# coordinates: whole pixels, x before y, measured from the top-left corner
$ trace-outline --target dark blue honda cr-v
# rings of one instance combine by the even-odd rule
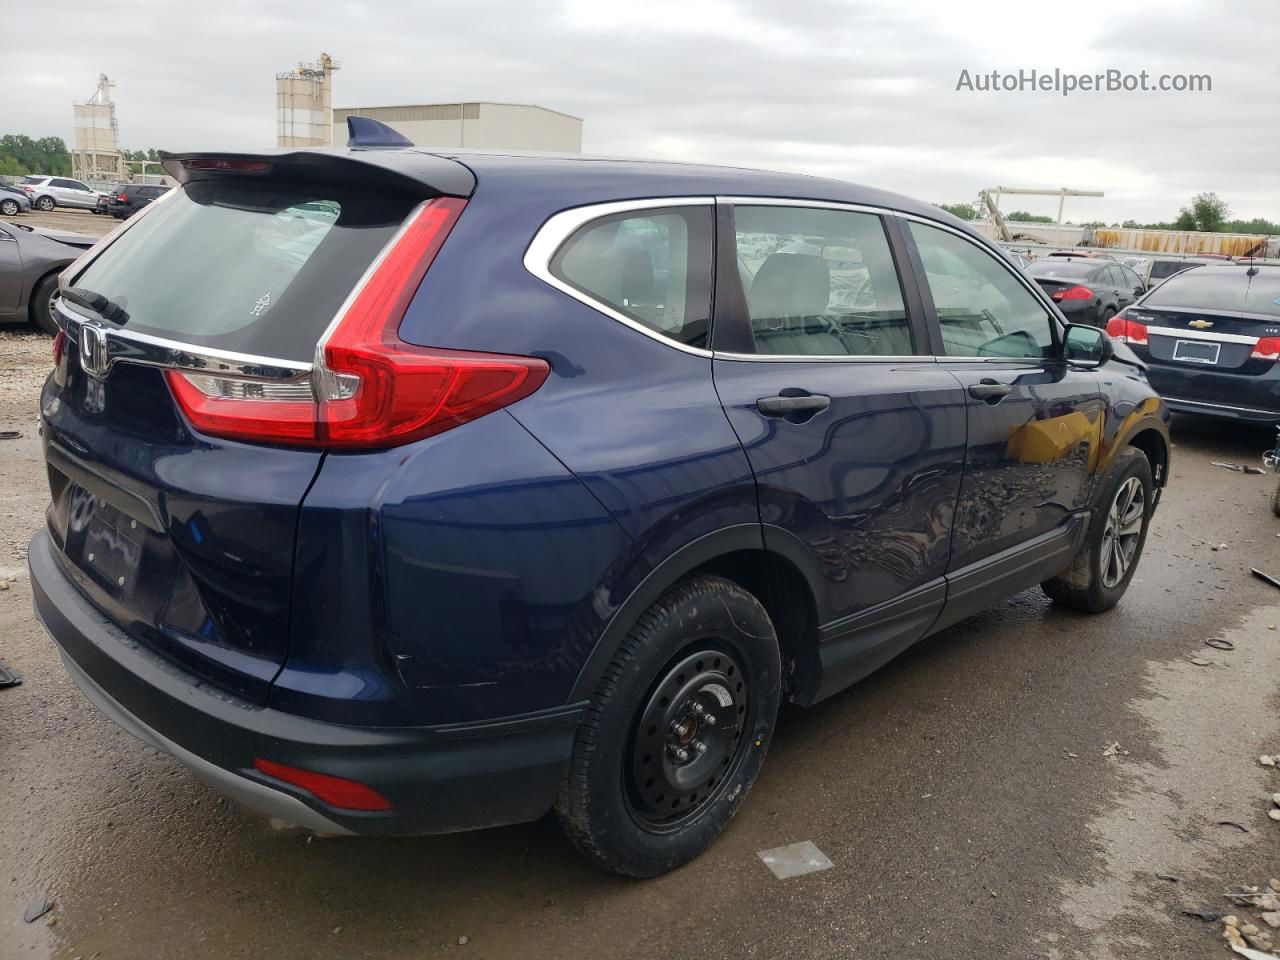
[[[807,706],[839,691],[921,638],[1037,582],[1057,602],[1095,612],[1114,605],[1132,577],[1169,464],[1167,415],[1135,356],[1094,328],[1067,326],[1038,286],[968,227],[936,209],[890,194],[823,179],[672,164],[417,150],[374,128],[346,149],[167,156],[165,166],[182,184],[102,242],[62,276],[55,368],[41,394],[41,422],[53,503],[29,550],[36,609],[83,692],[118,723],[248,805],[316,831],[378,835],[455,831],[535,819],[555,808],[573,842],[599,865],[628,875],[656,875],[696,856],[725,826],[759,773],[783,699]]]

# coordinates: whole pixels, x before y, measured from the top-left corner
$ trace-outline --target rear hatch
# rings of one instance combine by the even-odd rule
[[[66,333],[57,340],[58,363],[42,394],[42,410],[51,496],[47,522],[65,569],[92,601],[135,639],[216,685],[254,702],[265,703],[271,682],[287,657],[297,511],[325,456],[322,444],[294,445],[286,435],[240,431],[247,443],[196,430],[177,392],[180,388],[216,409],[225,395],[253,399],[265,417],[314,404],[309,375],[317,343],[360,279],[414,208],[440,191],[419,173],[453,162],[417,154],[417,161],[298,153],[272,156],[172,158],[166,167],[186,183],[146,209],[64,275],[58,311]],[[455,171],[443,171],[443,181],[463,185]]]
[[[1280,353],[1280,268],[1258,267],[1251,276],[1245,266],[1235,267],[1202,267],[1174,276],[1125,313],[1128,320],[1146,328],[1146,355],[1153,364],[1181,368],[1190,373],[1222,373],[1256,377],[1271,372]]]

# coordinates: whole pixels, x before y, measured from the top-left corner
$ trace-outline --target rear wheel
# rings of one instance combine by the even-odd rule
[[[1114,308],[1107,308],[1102,311],[1098,323],[1099,327],[1105,330],[1108,322],[1117,312]]]
[[[57,292],[57,274],[49,274],[38,282],[32,290],[30,305],[30,313],[31,321],[42,330],[51,335],[56,335],[59,329],[53,313],[53,302]]]
[[[19,206],[18,201],[11,199],[0,200],[0,214],[11,217],[16,216],[19,212]]]
[[[609,665],[579,729],[570,766],[555,806],[569,840],[592,861],[612,872],[639,877],[654,876],[676,868],[704,851],[724,829],[756,779],[772,735],[781,696],[780,656],[773,625],[757,599],[730,580],[701,575],[671,589],[640,618]]]
[[[43,196],[38,198],[35,205],[38,209],[45,212],[49,212],[55,209],[56,204],[53,198],[49,196]]]
[[[1150,465],[1142,451],[1130,446],[1117,453],[1095,499],[1085,541],[1067,571],[1041,585],[1044,592],[1057,603],[1086,612],[1097,613],[1112,608],[1123,595],[1133,576],[1142,553],[1154,503],[1154,488]]]

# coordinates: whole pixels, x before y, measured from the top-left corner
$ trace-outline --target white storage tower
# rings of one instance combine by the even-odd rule
[[[104,73],[99,76],[97,91],[90,99],[73,103],[74,123],[74,145],[72,151],[73,177],[91,183],[116,182],[125,178],[125,165],[118,141],[118,127],[110,91],[113,84]]]
[[[328,146],[331,141],[332,113],[332,73],[340,67],[328,54],[322,53],[316,63],[301,63],[292,71],[276,74],[277,112],[277,146],[282,147],[307,146]]]

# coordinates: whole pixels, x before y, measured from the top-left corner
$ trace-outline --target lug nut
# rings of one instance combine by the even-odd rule
[[[701,741],[695,741],[694,746],[698,754],[703,754],[706,752],[707,748],[706,744]]]
[[[683,762],[689,759],[689,754],[686,749],[677,747],[673,751],[673,757],[679,762]]]
[[[716,717],[712,714],[707,713],[703,718],[703,722],[708,726],[714,727],[717,721]]]
[[[676,737],[685,737],[689,732],[689,726],[687,722],[683,720],[679,721],[673,722],[672,731]]]
[[[704,713],[704,709],[703,704],[695,702],[692,707],[692,711],[696,716],[700,716]]]

